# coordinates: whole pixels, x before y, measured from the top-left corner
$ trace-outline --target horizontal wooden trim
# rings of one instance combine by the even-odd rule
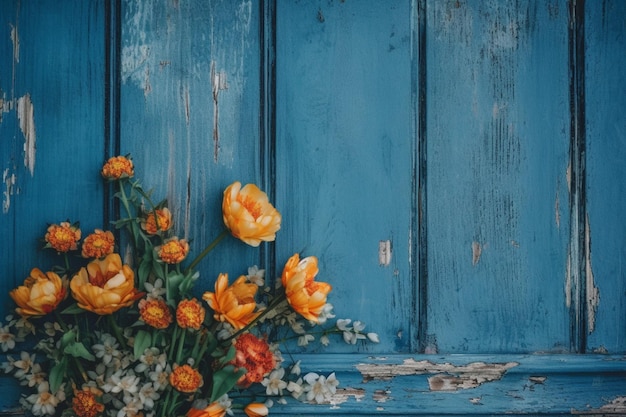
[[[305,416],[334,415],[435,416],[552,416],[572,414],[577,415],[611,416],[626,415],[626,356],[608,355],[398,355],[372,356],[357,354],[306,354],[293,357],[302,361],[303,372],[314,372],[326,375],[335,372],[341,384],[331,403],[318,405],[303,404],[293,400],[284,405],[274,405],[271,415]],[[8,383],[8,378],[2,378],[0,390],[6,393]],[[14,410],[0,413],[0,415],[20,415]]]

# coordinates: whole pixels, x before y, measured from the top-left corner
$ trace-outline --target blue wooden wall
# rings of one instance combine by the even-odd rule
[[[626,2],[619,0],[399,0],[387,1],[321,0],[132,0],[90,1],[8,0],[0,2],[0,152],[3,180],[0,264],[3,293],[15,287],[34,265],[44,268],[51,262],[37,250],[47,223],[80,220],[84,231],[104,226],[114,215],[95,170],[108,155],[131,153],[141,180],[169,202],[180,234],[200,249],[214,238],[220,224],[220,191],[234,180],[257,183],[268,192],[285,219],[277,241],[257,250],[229,241],[219,247],[202,269],[201,285],[210,286],[219,272],[245,273],[248,265],[258,264],[275,277],[288,257],[296,252],[320,257],[320,279],[333,283],[331,300],[339,317],[360,319],[381,336],[379,345],[348,347],[337,344],[304,358],[314,372],[337,372],[342,385],[332,406],[272,408],[272,415],[383,415],[626,414],[626,223],[623,214],[626,209]],[[15,408],[18,394],[14,387],[0,399],[2,410]]]

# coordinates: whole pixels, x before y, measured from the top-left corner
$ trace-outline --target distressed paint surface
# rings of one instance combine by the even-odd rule
[[[255,263],[278,275],[284,261],[296,251],[321,258],[319,279],[333,283],[332,301],[341,316],[361,319],[382,338],[378,346],[331,345],[326,354],[296,354],[309,371],[337,374],[341,386],[329,404],[311,407],[292,402],[272,409],[272,415],[383,415],[387,416],[626,415],[626,333],[624,209],[624,55],[626,11],[621,0],[588,2],[585,11],[585,136],[576,152],[586,160],[572,162],[571,107],[571,69],[569,1],[370,0],[185,1],[123,0],[111,16],[121,31],[109,80],[105,74],[105,16],[106,2],[15,1],[0,2],[0,147],[3,200],[0,228],[9,243],[0,252],[0,271],[6,278],[4,291],[14,287],[34,265],[46,267],[36,247],[48,221],[80,220],[84,230],[101,227],[104,207],[99,176],[84,176],[110,152],[131,153],[144,184],[154,186],[154,196],[168,199],[180,234],[199,247],[211,241],[220,226],[221,190],[232,181],[257,182],[267,189],[285,218],[276,245],[264,245],[261,255],[231,240],[223,243],[201,267],[203,290],[220,271],[236,276]],[[17,402],[14,383],[3,377],[0,410],[10,410]],[[105,121],[105,84],[121,99]],[[582,342],[593,355],[562,355]],[[587,163],[583,182],[579,162]],[[584,222],[572,225],[579,213]]]
[[[0,169],[2,173],[2,211],[0,215],[0,229],[2,236],[0,267],[3,319],[8,312],[8,291],[23,281],[34,266],[46,270],[53,265],[53,259],[41,250],[41,241],[49,224],[68,220],[80,222],[86,234],[103,226],[102,182],[95,168],[102,164],[104,147],[104,1],[6,1],[0,2]],[[4,394],[0,398],[0,410],[17,406],[18,396],[14,381],[0,378]]]

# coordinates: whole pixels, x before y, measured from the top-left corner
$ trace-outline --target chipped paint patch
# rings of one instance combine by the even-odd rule
[[[379,264],[381,266],[389,266],[392,256],[392,247],[390,239],[385,241],[381,240],[379,243],[379,248],[378,252]]]
[[[332,405],[332,408],[339,408],[338,405],[347,402],[350,398],[354,398],[358,402],[362,400],[365,396],[365,392],[363,389],[359,389],[347,387],[343,388],[337,388],[336,391],[325,404],[329,404]]]
[[[219,143],[219,107],[218,103],[219,91],[228,89],[228,86],[226,78],[226,73],[222,71],[218,72],[215,68],[215,62],[211,61],[211,71],[210,75],[212,88],[213,104],[213,131],[214,153],[214,161],[218,161]]]
[[[5,189],[3,193],[3,213],[8,213],[10,208],[11,202],[11,197],[14,193],[14,187],[16,180],[15,174],[9,173],[8,167],[3,173],[3,182],[5,186]]]
[[[572,414],[577,415],[583,414],[586,415],[592,415],[605,416],[609,415],[618,416],[622,416],[626,415],[626,396],[622,396],[614,399],[609,403],[604,405],[598,409],[580,410],[572,410]]]
[[[596,287],[591,264],[591,250],[589,216],[586,217],[585,232],[585,246],[586,250],[585,257],[585,268],[586,290],[587,316],[587,329],[588,333],[592,333],[595,328],[595,316],[600,300],[599,289]]]
[[[36,135],[34,119],[34,108],[29,94],[27,94],[18,99],[17,108],[17,114],[19,121],[19,125],[25,140],[24,147],[24,165],[29,169],[31,176],[34,174],[36,146]]]
[[[480,243],[475,241],[473,242],[472,243],[472,265],[476,265],[479,261],[482,253],[482,247]]]
[[[358,364],[357,368],[366,382],[372,380],[390,380],[398,376],[433,374],[428,378],[429,390],[434,391],[455,391],[475,388],[485,383],[501,379],[507,370],[519,365],[517,362],[497,363],[474,362],[466,365],[455,365],[448,363],[439,364],[424,360],[419,362],[412,359],[405,359],[402,364]]]
[[[19,35],[18,32],[17,27],[11,25],[11,35],[10,35],[13,46],[13,58],[15,63],[19,63],[20,47]]]

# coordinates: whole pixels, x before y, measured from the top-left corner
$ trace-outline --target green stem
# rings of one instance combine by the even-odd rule
[[[187,333],[186,329],[180,329],[182,330],[182,334],[179,342],[178,349],[176,357],[176,363],[180,364],[180,363],[182,359],[182,355],[185,341],[186,333]]]
[[[126,349],[127,345],[120,328],[116,322],[112,314],[109,314],[107,318],[114,334],[119,343]]]
[[[222,239],[228,235],[228,230],[223,230],[203,251],[203,252],[198,255],[185,270],[185,275],[187,275],[206,255],[217,246]]]

